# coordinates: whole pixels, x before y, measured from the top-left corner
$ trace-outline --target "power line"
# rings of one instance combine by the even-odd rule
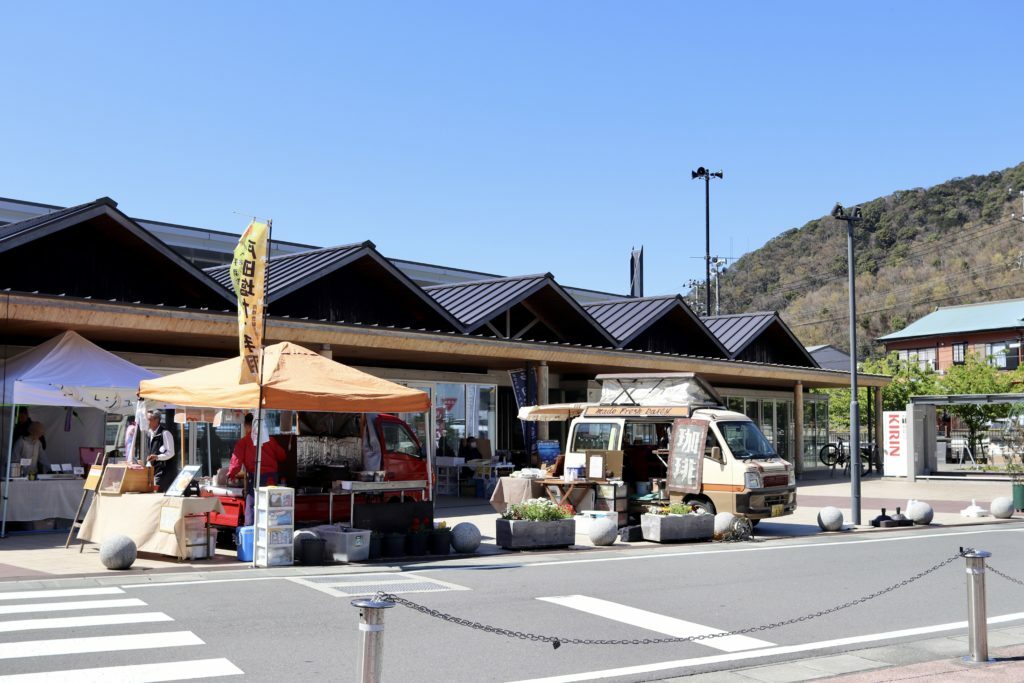
[[[1011,227],[1019,227],[1022,223],[1009,219],[1004,219],[998,223],[980,226],[973,229],[961,232],[953,242],[946,241],[937,243],[933,245],[920,245],[902,254],[894,254],[883,260],[871,259],[861,262],[881,268],[901,261],[920,257],[929,253],[945,249],[949,249],[951,245],[968,239],[972,240],[991,235]],[[779,283],[771,289],[773,294],[784,294],[824,284],[832,281],[844,279],[847,274],[814,275]]]
[[[915,301],[869,310],[861,311],[862,314],[872,314],[930,303],[938,303],[965,296],[965,294],[958,293],[942,297]],[[793,323],[787,323],[790,328],[833,322],[837,322],[848,320],[849,315],[844,315],[837,317]],[[973,294],[981,294],[1000,290],[1011,287],[1019,287],[1024,286],[1024,283],[1019,282],[1015,282],[988,288],[976,290]]]

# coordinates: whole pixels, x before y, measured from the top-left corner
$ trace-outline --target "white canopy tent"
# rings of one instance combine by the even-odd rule
[[[3,509],[0,535],[6,533],[13,439],[16,405],[56,407],[45,408],[48,450],[61,447],[73,429],[94,443],[72,445],[103,445],[104,437],[105,413],[134,414],[139,381],[158,377],[155,373],[133,364],[101,348],[72,331],[68,331],[8,360],[2,367],[2,396],[7,418],[2,430],[6,464],[4,482]],[[61,409],[94,409],[64,413],[63,419],[59,419]]]

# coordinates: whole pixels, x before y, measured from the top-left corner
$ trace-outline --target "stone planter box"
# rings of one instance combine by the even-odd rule
[[[642,514],[641,519],[641,529],[645,540],[662,543],[669,542],[712,539],[714,534],[714,515],[671,515],[666,516],[649,514]]]
[[[528,549],[572,546],[575,541],[575,519],[570,519],[547,521],[534,521],[498,519],[496,526],[496,541],[498,546],[507,549]]]

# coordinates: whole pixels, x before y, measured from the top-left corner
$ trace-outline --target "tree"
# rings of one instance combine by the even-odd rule
[[[997,369],[976,354],[969,354],[962,365],[955,365],[949,369],[941,381],[942,393],[953,395],[964,394],[987,394],[1008,393],[1013,390],[1018,378],[1016,373],[1010,373]],[[976,452],[977,433],[988,426],[989,422],[994,419],[1008,417],[1012,406],[1008,404],[976,405],[969,404],[949,406],[948,411],[957,416],[967,425],[969,433],[969,444],[972,452]]]
[[[901,360],[895,352],[878,359],[867,360],[860,364],[859,373],[887,375],[893,379],[882,391],[883,410],[892,411],[905,410],[911,396],[927,395],[941,393],[939,386],[939,377],[929,365],[923,366],[914,358]],[[829,389],[824,391],[829,397],[829,413],[830,425],[836,428],[849,429],[849,413],[850,389]],[[859,389],[858,398],[861,407],[862,425],[866,410],[865,405],[868,400],[867,389]]]

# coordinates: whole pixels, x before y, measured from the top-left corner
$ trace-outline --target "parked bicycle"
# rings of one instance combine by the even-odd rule
[[[849,474],[850,465],[852,461],[849,444],[837,436],[836,443],[830,443],[823,446],[819,451],[819,460],[828,467],[832,468],[831,477],[837,466],[842,466],[845,475]],[[861,476],[867,476],[873,468],[880,476],[882,472],[882,463],[875,443],[871,442],[860,445]]]

